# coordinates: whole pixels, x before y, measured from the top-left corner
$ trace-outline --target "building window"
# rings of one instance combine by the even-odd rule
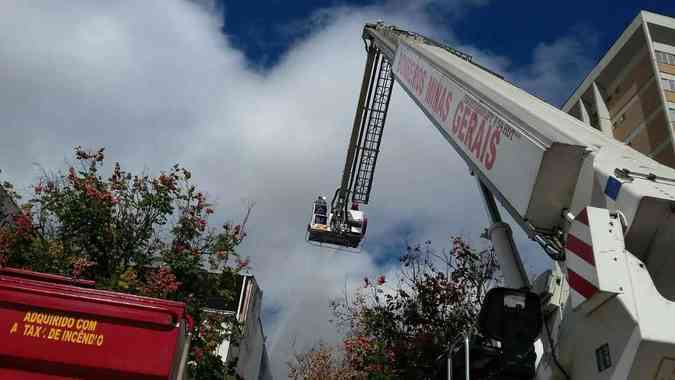
[[[656,59],[658,63],[667,63],[667,58],[666,53],[660,52],[661,51],[656,51]]]
[[[675,54],[668,53],[659,51],[656,51],[656,59],[658,63],[666,64],[675,65]]]
[[[675,92],[675,80],[668,79],[666,78],[661,78],[663,89],[666,90]]]
[[[669,108],[670,117],[670,121],[673,122],[675,122],[675,108]]]

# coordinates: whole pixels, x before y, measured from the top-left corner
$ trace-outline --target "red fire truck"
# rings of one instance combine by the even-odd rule
[[[5,268],[0,270],[0,380],[156,380],[163,379],[180,380],[184,379],[192,322],[183,303],[94,289],[95,282],[21,270]]]

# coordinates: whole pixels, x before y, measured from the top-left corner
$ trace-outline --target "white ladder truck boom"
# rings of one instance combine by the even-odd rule
[[[394,80],[392,74],[389,59],[373,45],[366,45],[367,61],[346,159],[340,186],[332,198],[330,212],[327,211],[327,203],[325,197],[320,197],[315,201],[312,218],[308,227],[308,241],[342,247],[357,248],[366,233],[367,220],[363,212],[359,208],[359,204],[368,204],[385,121]]]
[[[366,25],[363,32],[368,58],[341,185],[334,198],[323,229],[310,228],[309,240],[356,248],[366,231],[351,228],[366,220],[362,213],[350,218],[349,212],[368,202],[376,160],[394,78],[468,165],[471,173],[476,176],[493,224],[489,233],[500,260],[506,287],[487,295],[479,323],[483,336],[500,342],[501,357],[488,362],[492,368],[485,368],[486,360],[472,360],[461,370],[475,380],[491,370],[496,379],[675,379],[675,172],[517,87],[475,63],[467,55],[417,34],[380,23]],[[507,226],[501,221],[493,195],[516,222],[554,261],[553,270],[541,275],[531,288]],[[532,344],[537,337],[543,341],[544,353],[534,373]]]

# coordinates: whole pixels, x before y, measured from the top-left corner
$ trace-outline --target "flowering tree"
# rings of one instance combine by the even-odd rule
[[[158,176],[134,175],[115,164],[109,177],[105,179],[101,173],[104,160],[104,150],[90,151],[77,147],[74,152],[80,168],[70,166],[64,174],[44,175],[34,187],[32,198],[22,205],[22,212],[14,216],[14,222],[0,227],[0,266],[8,266],[95,280],[98,288],[183,301],[195,321],[189,367],[194,379],[223,379],[226,369],[215,350],[225,337],[236,340],[239,328],[234,316],[220,316],[202,313],[208,297],[219,297],[234,303],[234,286],[238,272],[249,264],[235,253],[235,249],[245,236],[244,225],[225,225],[218,229],[209,228],[208,217],[215,212],[204,196],[191,182],[191,173],[177,164]],[[4,187],[15,196],[10,184],[4,183]]]
[[[327,345],[319,342],[318,346],[310,348],[308,351],[294,354],[293,359],[288,363],[289,369],[289,379],[294,380],[359,380],[367,378],[365,373],[357,371],[349,367],[340,351],[335,347]]]
[[[347,334],[343,342],[346,361],[349,368],[367,375],[367,379],[429,379],[443,376],[441,359],[448,348],[448,344],[474,328],[482,300],[493,280],[497,265],[492,251],[476,252],[460,238],[452,238],[452,249],[448,252],[436,252],[429,243],[406,248],[406,252],[400,259],[401,264],[400,279],[391,286],[382,274],[373,280],[365,277],[363,287],[353,295],[331,303],[336,322]]]

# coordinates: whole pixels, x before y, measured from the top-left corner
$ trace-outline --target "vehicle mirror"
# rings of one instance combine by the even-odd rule
[[[479,325],[482,333],[486,336],[509,345],[521,346],[530,345],[537,339],[542,326],[542,317],[539,298],[535,293],[527,291],[500,287],[491,289],[486,296],[479,315]]]

